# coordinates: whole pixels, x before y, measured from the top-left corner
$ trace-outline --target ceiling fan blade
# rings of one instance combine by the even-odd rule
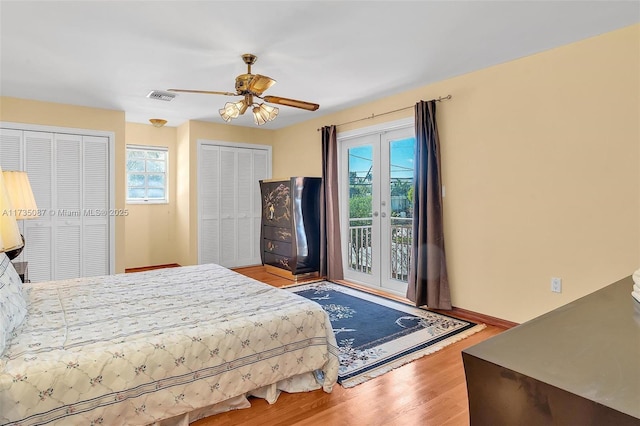
[[[275,80],[263,75],[255,74],[252,78],[248,90],[255,94],[260,95],[274,84],[277,82]]]
[[[319,108],[318,104],[297,100],[293,99],[285,98],[274,96],[266,96],[261,99],[267,102],[272,103],[299,108],[311,111],[315,111]]]
[[[167,89],[168,91],[173,92],[195,93],[200,94],[210,94],[221,95],[232,96],[236,96],[239,94],[230,92],[212,91],[197,90],[179,89]]]

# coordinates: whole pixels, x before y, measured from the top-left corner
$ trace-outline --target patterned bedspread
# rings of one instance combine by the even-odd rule
[[[209,264],[137,273],[32,284],[25,284],[29,305],[27,318],[10,342],[0,361],[0,424],[148,424],[207,406],[304,373],[314,372],[317,379],[304,386],[290,384],[288,391],[303,391],[322,387],[329,393],[337,380],[338,364],[335,338],[328,317],[319,305],[293,293],[258,282],[217,265]]]

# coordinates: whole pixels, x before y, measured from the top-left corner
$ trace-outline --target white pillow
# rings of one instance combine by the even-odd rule
[[[25,298],[22,289],[22,284],[18,274],[9,259],[5,253],[0,253],[0,356],[4,351],[6,346],[14,330],[22,324],[27,312],[27,307]]]

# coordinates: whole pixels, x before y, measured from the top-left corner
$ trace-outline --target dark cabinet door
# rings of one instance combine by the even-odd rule
[[[291,228],[291,196],[290,185],[288,181],[283,182],[271,182],[263,183],[261,188],[262,196],[262,224],[266,226],[284,227]]]

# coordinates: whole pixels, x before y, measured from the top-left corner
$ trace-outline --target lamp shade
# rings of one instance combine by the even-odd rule
[[[265,124],[267,120],[266,120],[261,112],[260,107],[257,106],[253,108],[254,121],[256,125],[261,125]]]
[[[270,106],[263,103],[253,108],[254,120],[255,124],[259,125],[263,125],[268,121],[272,121],[278,115],[279,109],[275,107]]]
[[[279,112],[279,108],[271,106],[266,104],[262,104],[261,103],[260,108],[263,112],[265,114],[268,116],[267,121],[271,121],[275,119]]]
[[[22,171],[4,171],[3,175],[7,192],[14,211],[16,220],[31,219],[37,218],[37,207],[30,183],[26,172]]]
[[[14,213],[14,209],[5,185],[4,173],[0,173],[0,251],[5,252],[22,246],[23,242],[16,220]]]
[[[219,110],[221,117],[227,122],[232,119],[237,118],[240,114],[240,108],[238,105],[239,102],[233,103],[228,101],[223,108]]]

